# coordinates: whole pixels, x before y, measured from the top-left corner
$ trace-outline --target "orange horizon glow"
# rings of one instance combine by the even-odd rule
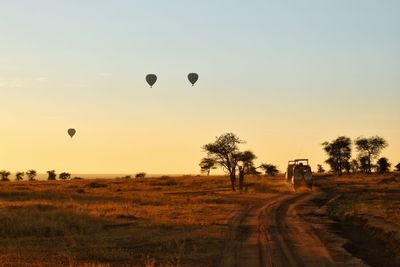
[[[223,133],[232,132],[247,142],[241,148],[252,150],[258,158],[255,164],[268,163],[276,164],[283,173],[288,159],[309,158],[313,170],[327,158],[320,144],[342,135],[352,138],[377,135],[384,137],[390,145],[381,153],[395,166],[400,160],[400,67],[399,2],[389,0],[385,5],[372,1],[355,1],[344,6],[340,3],[315,1],[300,4],[294,0],[290,5],[277,1],[260,1],[235,3],[206,1],[185,3],[124,1],[118,5],[105,1],[78,3],[42,0],[23,3],[23,7],[16,1],[1,1],[0,6],[1,28],[0,43],[0,115],[0,168],[14,172],[34,169],[42,173],[52,169],[73,173],[122,173],[195,174],[200,172],[198,164],[205,155],[201,147]],[[156,73],[159,79],[150,89],[144,78],[149,73]],[[199,81],[193,87],[186,78],[191,71],[199,74]],[[78,130],[73,139],[68,136],[67,128]]]

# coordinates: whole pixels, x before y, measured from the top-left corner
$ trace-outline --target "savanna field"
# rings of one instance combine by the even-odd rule
[[[265,193],[242,194],[247,198],[242,199],[240,194],[231,192],[226,177],[178,177],[174,178],[162,177],[163,178],[90,180],[2,182],[0,189],[0,226],[1,266],[48,266],[65,265],[69,266],[92,265],[100,265],[152,266],[156,263],[168,266],[206,266],[216,264],[224,242],[224,234],[231,214],[238,211],[250,201],[247,197],[263,198]],[[275,193],[273,188],[264,188],[269,193]]]
[[[159,178],[101,179],[58,181],[36,181],[0,182],[0,266],[218,266],[226,241],[226,237],[232,217],[249,205],[278,195],[297,194],[285,181],[283,177],[254,176],[248,177],[244,193],[230,191],[229,178],[221,176],[205,177],[196,176],[166,177]],[[400,177],[397,173],[384,175],[355,175],[336,177],[327,175],[318,177],[315,183],[320,191],[327,195],[338,194],[328,205],[328,216],[339,221],[357,215],[377,216],[400,227]]]

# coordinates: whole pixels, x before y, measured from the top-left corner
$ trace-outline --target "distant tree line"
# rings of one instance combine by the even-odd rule
[[[36,170],[29,170],[25,172],[16,171],[15,176],[15,181],[23,181],[25,176],[26,176],[28,181],[35,181],[38,174]],[[11,174],[9,171],[3,170],[1,171],[0,172],[0,181],[10,181],[9,177]],[[57,174],[55,170],[51,170],[47,171],[47,180],[52,181],[57,180]],[[62,172],[58,174],[58,179],[61,180],[70,180],[71,178],[71,174],[67,172]],[[144,178],[146,177],[146,173],[144,172],[140,172],[135,175],[135,178]],[[129,175],[122,177],[116,177],[119,178],[133,178]],[[74,177],[74,179],[83,179],[80,177]]]
[[[24,176],[26,176],[28,181],[35,181],[37,176],[37,171],[32,169],[25,172],[16,171],[15,176],[15,181],[20,181],[24,180]],[[4,170],[0,171],[0,180],[3,181],[10,181],[9,176],[12,174],[8,171]],[[55,170],[51,170],[47,171],[48,176],[48,180],[55,180],[57,179],[57,175]],[[68,180],[71,178],[71,174],[67,172],[63,172],[58,175],[58,176],[60,180]]]
[[[378,173],[384,173],[390,171],[391,164],[387,158],[385,157],[378,158],[382,151],[384,149],[388,146],[388,142],[383,138],[379,136],[363,137],[359,137],[352,141],[349,137],[341,136],[329,142],[322,143],[323,148],[329,158],[324,162],[329,165],[332,172],[340,175],[344,173],[357,172],[371,173],[374,171]],[[358,153],[356,158],[352,158],[352,148],[353,144]],[[318,172],[324,172],[322,165],[318,165]],[[396,171],[400,171],[400,163],[395,166]]]

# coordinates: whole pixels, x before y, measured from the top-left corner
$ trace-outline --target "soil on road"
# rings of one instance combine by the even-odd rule
[[[258,267],[272,266],[299,267],[306,266],[310,267],[331,266],[368,266],[360,259],[350,254],[344,247],[346,240],[330,230],[333,222],[324,214],[323,207],[314,205],[312,200],[322,196],[322,192],[316,190],[287,194],[279,194],[248,206],[241,212],[237,214],[231,219],[230,227],[220,265],[228,267]]]

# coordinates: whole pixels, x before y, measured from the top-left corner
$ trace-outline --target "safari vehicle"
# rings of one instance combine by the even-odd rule
[[[311,168],[309,164],[308,159],[294,159],[296,160],[289,161],[288,164],[287,171],[285,176],[287,182],[291,182],[295,190],[303,184],[309,188],[312,189],[312,173]]]

